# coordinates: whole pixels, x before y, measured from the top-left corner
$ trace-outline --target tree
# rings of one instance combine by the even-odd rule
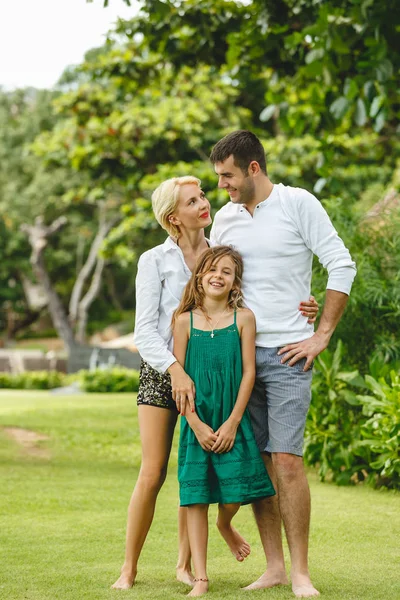
[[[27,153],[27,148],[39,132],[51,127],[53,122],[51,115],[50,105],[55,93],[47,91],[38,91],[30,88],[13,92],[4,92],[0,90],[0,209],[1,213],[0,228],[0,282],[1,286],[0,297],[0,327],[5,333],[6,339],[13,338],[18,331],[34,322],[40,316],[40,309],[31,306],[25,292],[24,278],[28,277],[30,272],[29,259],[29,247],[19,229],[22,218],[30,218],[35,214],[42,199],[41,195],[31,196],[28,191],[32,181],[37,174],[39,161]]]
[[[64,165],[49,171],[41,158],[32,153],[31,144],[38,133],[51,129],[57,120],[51,103],[57,94],[29,89],[0,95],[0,122],[2,126],[0,136],[0,205],[4,217],[0,224],[3,233],[0,248],[1,260],[0,278],[3,282],[0,298],[3,326],[7,339],[13,338],[17,332],[35,321],[44,310],[32,305],[26,290],[32,287],[36,277],[48,299],[48,306],[60,335],[70,347],[74,336],[75,326],[77,339],[81,342],[85,339],[88,309],[99,294],[103,271],[106,261],[99,253],[102,242],[112,226],[118,222],[119,217],[107,203],[94,204],[69,202],[62,199],[72,187],[82,183],[82,179]],[[68,219],[72,227],[65,229],[61,238],[58,226],[54,232],[44,223],[67,223],[64,213],[68,213]],[[69,295],[74,289],[70,325],[66,316],[66,307]],[[29,261],[29,246],[27,238],[21,232],[29,233],[32,249],[32,261],[33,273]],[[56,243],[48,246],[45,260],[43,253],[49,237]],[[89,278],[94,269],[95,278]]]
[[[130,22],[120,22],[119,33],[131,36],[142,35],[150,49],[163,55],[179,70],[184,65],[208,64],[218,69],[225,67],[240,91],[239,102],[253,111],[257,121],[260,98],[264,90],[268,104],[260,116],[262,122],[273,120],[280,127],[292,134],[294,123],[303,122],[297,133],[336,128],[337,124],[343,123],[345,127],[373,125],[376,131],[394,130],[398,123],[399,107],[397,98],[398,76],[400,65],[399,34],[397,26],[400,20],[400,6],[396,0],[389,0],[383,3],[378,0],[352,0],[316,2],[312,0],[254,0],[245,3],[221,0],[143,0],[141,13]],[[309,124],[311,113],[315,115]]]

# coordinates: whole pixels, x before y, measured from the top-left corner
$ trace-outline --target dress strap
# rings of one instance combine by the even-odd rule
[[[236,323],[237,319],[237,309],[234,309],[234,325],[238,324]]]
[[[190,336],[192,335],[193,327],[193,314],[191,310],[190,312]]]

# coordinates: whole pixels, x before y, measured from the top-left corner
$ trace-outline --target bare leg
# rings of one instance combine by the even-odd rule
[[[140,405],[138,409],[140,434],[142,449],[142,462],[138,478],[129,504],[128,513],[125,560],[119,578],[112,587],[119,589],[127,589],[133,586],[137,571],[137,563],[145,540],[153,519],[157,496],[165,480],[172,441],[177,415],[174,411],[147,405]]]
[[[187,525],[187,507],[179,507],[178,516],[179,525],[178,529],[179,533],[179,552],[176,573],[177,580],[188,585],[193,586],[194,580],[191,570],[191,554],[188,534]]]
[[[285,453],[275,453],[272,458],[277,478],[279,493],[279,503],[289,547],[291,558],[291,569],[292,589],[296,597],[307,597],[318,596],[319,592],[312,585],[308,569],[308,546],[310,515],[310,492],[301,457]]]
[[[277,493],[275,496],[263,499],[257,502],[252,505],[261,540],[267,561],[267,567],[265,572],[256,581],[244,588],[246,590],[250,590],[274,587],[278,585],[287,585],[288,581],[285,568],[282,541],[281,517],[278,500],[278,489],[276,477],[271,458],[268,454],[262,453],[262,456],[272,482]]]
[[[250,554],[250,546],[246,541],[239,533],[236,529],[232,527],[231,521],[240,508],[240,503],[231,503],[229,504],[219,504],[218,516],[217,521],[217,526],[220,532],[236,559],[241,562]]]
[[[195,580],[193,589],[187,596],[196,597],[205,594],[208,590],[208,580],[206,567],[208,536],[208,504],[196,504],[187,508],[187,521],[189,538],[195,574]]]

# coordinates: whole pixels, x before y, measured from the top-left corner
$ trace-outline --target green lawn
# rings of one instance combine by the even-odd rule
[[[49,449],[49,457],[31,456],[0,430],[0,599],[5,600],[99,600],[124,597],[150,599],[183,598],[188,589],[174,580],[176,552],[176,510],[178,499],[176,476],[176,445],[173,452],[168,479],[160,495],[155,520],[141,558],[137,585],[130,591],[111,590],[110,586],[117,577],[123,558],[126,510],[140,461],[136,407],[133,395],[56,396],[45,392],[0,391],[0,427],[20,427],[48,435],[50,440],[38,444]],[[398,534],[400,530],[400,500],[398,494],[364,488],[342,488],[318,483],[314,475],[310,473],[313,502],[310,561],[314,582],[327,600],[398,600],[400,596],[400,547]],[[258,577],[264,569],[263,556],[250,508],[244,507],[237,515],[236,524],[252,544],[252,556],[243,564],[236,563],[215,529],[211,528],[209,553],[210,599],[247,598],[289,599],[293,597],[289,587],[257,592],[241,592],[240,588]]]

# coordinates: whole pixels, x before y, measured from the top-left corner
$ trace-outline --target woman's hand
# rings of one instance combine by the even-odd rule
[[[308,323],[312,324],[315,322],[318,314],[319,306],[314,297],[310,295],[309,301],[304,301],[300,302],[299,309],[303,316],[308,317]]]
[[[210,452],[213,446],[217,439],[216,433],[208,425],[203,422],[200,422],[193,426],[192,429],[199,443],[204,450]]]
[[[177,409],[183,416],[185,413],[186,401],[188,401],[190,409],[193,413],[195,410],[195,406],[194,402],[195,394],[195,387],[193,381],[186,373],[178,361],[172,364],[168,370],[171,377],[172,397],[176,403]]]
[[[231,422],[228,418],[216,432],[217,439],[211,449],[214,453],[222,453],[229,452],[232,448],[234,444],[236,436],[238,424]]]

